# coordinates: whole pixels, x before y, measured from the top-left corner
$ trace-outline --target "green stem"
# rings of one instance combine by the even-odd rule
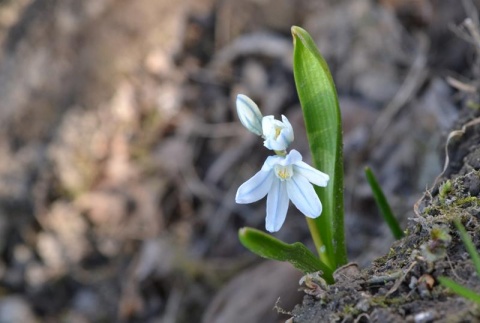
[[[320,231],[319,233],[318,227],[314,219],[308,218],[306,218],[309,229],[311,235],[317,252],[321,261],[323,262],[331,268],[333,267],[330,258],[326,252],[326,248],[321,238]]]

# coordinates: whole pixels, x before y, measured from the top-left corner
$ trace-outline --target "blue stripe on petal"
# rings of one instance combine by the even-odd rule
[[[301,161],[302,161],[302,156],[297,150],[293,149],[292,149],[280,164],[284,166],[289,165],[295,164]]]
[[[310,166],[304,162],[303,161],[299,161],[294,164],[294,172],[303,176],[310,182],[318,186],[324,187],[327,186],[329,179],[329,175],[326,174]]]
[[[288,209],[289,201],[285,181],[281,181],[277,179],[278,180],[274,180],[270,191],[267,198],[267,207],[266,226],[266,230],[270,232],[275,232],[279,230],[282,226],[285,220]]]
[[[263,198],[269,191],[272,185],[275,176],[273,170],[267,171],[260,170],[251,178],[240,186],[237,191],[236,196],[236,203],[242,204],[251,203],[255,202]]]
[[[306,216],[312,218],[316,218],[321,214],[322,210],[322,206],[320,201],[313,187],[306,178],[298,174],[294,174],[290,179],[286,181],[286,185],[289,199],[290,198],[293,204]]]

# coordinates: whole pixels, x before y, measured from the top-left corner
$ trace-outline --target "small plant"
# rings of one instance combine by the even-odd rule
[[[454,219],[454,223],[458,231],[467,251],[472,259],[475,268],[477,273],[478,277],[480,277],[480,256],[477,251],[470,237],[466,231],[464,227],[458,219]],[[449,278],[445,277],[437,277],[440,284],[448,288],[457,294],[477,303],[480,304],[480,295],[474,291],[457,283]]]
[[[344,233],[342,135],[341,122],[341,115],[335,86],[327,64],[309,34],[301,28],[293,26],[292,30],[293,40],[293,66],[295,82],[302,109],[314,167],[303,162],[301,154],[294,149],[288,151],[294,140],[294,131],[288,119],[282,115],[279,121],[272,116],[264,116],[256,104],[245,95],[239,94],[236,101],[237,112],[242,125],[251,132],[263,139],[264,146],[275,154],[268,157],[259,171],[237,189],[236,203],[250,203],[255,202],[267,196],[266,230],[272,233],[279,231],[285,221],[290,201],[305,215],[312,238],[319,256],[317,257],[299,242],[287,244],[264,232],[251,228],[242,228],[239,232],[239,239],[244,246],[261,257],[289,262],[305,273],[321,272],[324,280],[328,283],[334,283],[333,274],[334,270],[347,263],[347,258]],[[376,198],[382,211],[386,216],[387,222],[397,238],[403,235],[372,172],[366,174]]]
[[[448,228],[441,226],[434,226],[430,232],[430,238],[427,242],[423,243],[420,247],[421,255],[428,261],[426,262],[432,263],[438,260],[445,258],[447,255],[447,248],[451,242],[451,237],[448,232]]]
[[[440,186],[439,191],[439,197],[441,202],[444,203],[448,194],[452,191],[452,184],[450,180],[447,180]]]

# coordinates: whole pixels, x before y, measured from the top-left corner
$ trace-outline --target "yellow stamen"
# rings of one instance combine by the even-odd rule
[[[276,165],[275,170],[276,176],[281,180],[287,180],[291,178],[293,174],[292,166],[286,166]]]
[[[275,139],[277,139],[280,134],[282,129],[279,127],[275,127]]]

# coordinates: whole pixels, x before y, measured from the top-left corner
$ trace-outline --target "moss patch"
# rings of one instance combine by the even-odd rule
[[[393,244],[388,254],[375,260],[370,268],[364,270],[356,277],[347,277],[337,281],[326,293],[323,301],[306,296],[302,306],[297,306],[293,312],[293,322],[365,322],[386,320],[390,322],[420,321],[425,322],[474,322],[480,320],[480,312],[476,305],[454,294],[437,283],[436,276],[446,276],[480,293],[480,279],[475,273],[473,266],[453,224],[453,219],[461,219],[476,246],[480,248],[479,230],[480,232],[479,214],[480,172],[476,169],[471,169],[445,180],[436,188],[426,194],[419,213],[409,224],[407,236]],[[480,148],[470,152],[480,157]]]

